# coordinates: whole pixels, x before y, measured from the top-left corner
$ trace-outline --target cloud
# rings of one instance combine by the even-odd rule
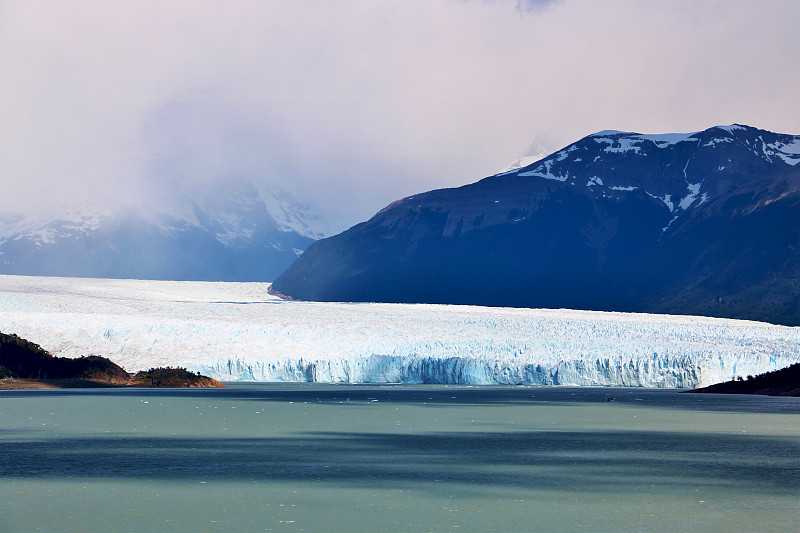
[[[133,2],[8,0],[0,5],[0,168],[0,210],[41,207],[82,200],[111,203],[120,198],[156,198],[200,187],[221,175],[242,175],[264,186],[278,185],[345,223],[358,222],[398,197],[434,188],[464,184],[494,172],[522,154],[534,138],[546,136],[558,147],[601,128],[652,132],[691,131],[722,123],[742,122],[777,131],[800,133],[800,109],[796,104],[800,81],[798,60],[800,9],[795,2],[644,2],[392,0],[374,2],[366,0],[273,2],[200,0],[164,2]]]
[[[540,11],[548,8],[561,1],[562,0],[516,0],[515,9],[522,13],[528,13]]]
[[[520,14],[529,14],[545,10],[564,0],[459,0],[463,2],[481,2],[487,4],[491,4],[503,6],[513,6],[516,11]]]

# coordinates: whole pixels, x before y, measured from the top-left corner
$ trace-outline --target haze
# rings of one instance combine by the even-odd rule
[[[175,195],[203,189],[207,181],[233,175],[287,191],[333,221],[337,231],[366,218],[395,199],[429,189],[461,185],[494,173],[545,137],[552,150],[595,131],[609,129],[654,133],[696,131],[717,124],[742,123],[779,132],[800,134],[800,3],[793,0],[764,2],[708,1],[635,2],[622,1],[354,0],[133,2],[5,0],[0,6],[0,211],[45,211],[85,202],[101,205],[166,202]]]

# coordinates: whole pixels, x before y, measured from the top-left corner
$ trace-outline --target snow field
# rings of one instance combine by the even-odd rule
[[[71,357],[94,354],[106,356],[132,372],[157,366],[181,366],[223,380],[493,384],[694,387],[775,369],[800,361],[800,329],[755,322],[695,317],[561,310],[495,308],[437,305],[324,303],[283,301],[267,294],[268,283],[183,282],[0,276],[0,332],[17,334],[39,344],[56,355]]]

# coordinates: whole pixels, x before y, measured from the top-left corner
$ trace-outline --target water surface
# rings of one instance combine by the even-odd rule
[[[453,531],[800,531],[800,399],[682,394],[672,390],[591,388],[277,384],[247,383],[220,389],[186,390],[109,389],[0,392],[0,531]]]

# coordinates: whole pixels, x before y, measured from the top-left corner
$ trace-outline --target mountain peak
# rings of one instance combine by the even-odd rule
[[[123,277],[145,279],[174,279],[271,281],[314,241],[307,211],[287,194],[274,191],[265,198],[248,179],[234,177],[210,183],[202,193],[170,199],[170,204],[149,203],[134,207],[120,205],[118,209],[70,208],[44,216],[0,216],[0,273],[94,277]]]
[[[756,130],[756,128],[749,126],[735,123],[730,125],[719,125],[709,129],[721,129],[731,133],[742,130],[746,131],[749,130]]]
[[[637,134],[633,132],[626,132],[619,130],[614,130],[608,129],[610,130],[602,130],[595,133],[589,135],[589,137],[602,136],[608,136],[628,134]]]
[[[621,199],[626,196],[643,194],[659,201],[672,213],[678,213],[711,201],[735,188],[746,187],[763,176],[800,163],[800,136],[778,134],[743,125],[734,124],[730,126],[716,126],[702,131],[683,133],[646,134],[608,130],[589,135],[548,156],[520,168],[507,171],[496,176],[547,180],[582,189],[590,196]]]
[[[594,133],[527,165],[461,187],[420,193],[391,204],[368,221],[338,235],[316,243],[272,284],[275,291],[300,299],[355,301],[393,301],[706,314],[799,324],[797,282],[800,276],[800,206],[800,136],[780,134],[734,124],[690,133],[647,134],[611,131]]]

